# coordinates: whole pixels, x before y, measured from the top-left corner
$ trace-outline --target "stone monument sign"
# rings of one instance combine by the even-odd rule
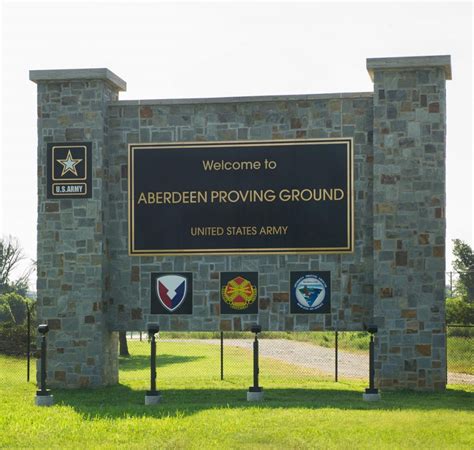
[[[48,377],[52,386],[71,387],[99,386],[118,383],[117,331],[145,330],[148,322],[158,322],[161,330],[248,330],[256,322],[265,330],[299,331],[362,330],[365,324],[376,323],[376,380],[379,388],[443,389],[446,384],[446,341],[444,305],[445,263],[445,228],[446,80],[452,79],[449,55],[367,59],[367,68],[374,85],[373,92],[233,98],[153,100],[119,100],[119,92],[126,90],[126,83],[107,69],[33,70],[29,76],[38,86],[38,317],[49,324]]]

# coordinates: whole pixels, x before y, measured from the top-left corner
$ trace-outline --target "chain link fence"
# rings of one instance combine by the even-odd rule
[[[308,378],[335,381],[346,379],[368,380],[369,368],[368,348],[369,338],[368,333],[338,332],[264,332],[258,335],[260,375],[263,379],[267,377],[282,380],[296,378]],[[180,362],[205,359],[208,377],[216,379],[250,378],[252,374],[254,336],[251,332],[189,333],[164,333],[157,335],[157,356],[158,366],[171,360]],[[129,358],[122,358],[120,368],[126,371],[129,365],[137,366],[132,362],[136,357],[145,358],[145,368],[150,367],[146,357],[151,352],[145,333],[134,332],[127,335],[127,343]],[[190,364],[189,371],[194,370]],[[137,376],[143,376],[137,371]]]
[[[369,334],[364,332],[264,332],[259,335],[260,377],[288,383],[291,388],[291,380],[311,378],[326,381],[358,380],[368,382],[369,372]],[[185,363],[181,370],[189,374],[200,370],[197,361],[204,360],[206,369],[202,376],[210,379],[235,380],[244,378],[250,380],[252,375],[252,356],[253,334],[249,332],[243,333],[230,332],[210,333],[181,333],[165,332],[157,335],[157,359],[158,367],[170,364]],[[474,384],[474,326],[458,326],[454,325],[447,328],[448,380],[448,384]],[[120,365],[121,373],[126,372],[126,379],[136,379],[143,376],[136,363],[138,357],[143,363],[141,370],[149,368],[149,359],[150,347],[145,333],[127,333],[127,342],[130,358],[121,358]],[[130,365],[137,369],[133,374],[129,369]]]
[[[474,325],[454,325],[447,325],[447,352],[448,374],[448,383],[453,384],[474,384]]]
[[[264,332],[259,335],[260,375],[263,381],[267,378],[291,385],[291,380],[317,379],[323,381],[358,380],[368,382],[369,360],[368,354],[369,334],[364,332],[321,332]],[[157,334],[157,366],[177,364],[179,376],[197,372],[199,377],[217,380],[251,380],[253,363],[252,354],[253,334],[249,332],[196,332],[192,333],[165,332]],[[36,382],[36,323],[33,312],[29,311],[23,325],[9,328],[5,323],[0,323],[0,381],[3,373],[15,371],[18,380]],[[448,325],[447,332],[448,384],[474,384],[474,326]],[[120,356],[120,376],[122,381],[144,379],[144,371],[149,369],[150,346],[146,332],[129,332],[124,336],[129,356]]]
[[[37,327],[35,309],[26,304],[23,318],[15,320],[0,320],[0,383],[7,372],[14,373],[18,380],[31,381],[36,382],[36,366],[35,361],[37,349],[36,344],[36,331]],[[21,364],[17,363],[21,360]]]

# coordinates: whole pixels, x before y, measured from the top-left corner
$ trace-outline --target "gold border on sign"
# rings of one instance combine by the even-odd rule
[[[329,254],[334,253],[345,254],[354,253],[354,202],[353,137],[348,137],[344,138],[292,139],[280,140],[276,141],[268,140],[236,141],[202,141],[151,143],[128,143],[128,256],[179,256],[208,255],[259,255],[282,254]],[[347,203],[347,247],[327,247],[277,248],[254,248],[204,249],[198,249],[135,250],[134,233],[135,229],[134,222],[134,202],[130,200],[134,198],[134,187],[133,178],[134,154],[132,150],[136,148],[154,150],[176,148],[240,147],[282,146],[293,143],[307,145],[329,143],[346,143],[347,153],[347,184],[350,197]]]
[[[51,175],[53,181],[83,181],[87,180],[87,146],[83,145],[53,145],[51,148],[51,160],[52,164],[51,171],[52,169]],[[54,157],[54,150],[57,148],[84,148],[84,172],[85,176],[81,178],[55,178],[54,173],[54,165],[55,161],[57,161]]]

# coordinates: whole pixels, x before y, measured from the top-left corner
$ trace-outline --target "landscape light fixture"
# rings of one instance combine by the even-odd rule
[[[46,324],[40,324],[38,327],[38,332],[44,337],[49,331],[49,326]]]
[[[38,327],[38,331],[41,335],[41,343],[40,366],[40,390],[36,392],[35,403],[38,406],[51,406],[54,402],[53,396],[46,386],[47,371],[46,370],[46,335],[49,331],[49,326],[46,324],[40,324]]]
[[[145,405],[151,405],[159,403],[161,399],[161,392],[156,390],[156,341],[155,334],[159,332],[159,324],[155,323],[149,323],[147,328],[151,342],[150,365],[150,390],[146,392],[145,399]]]
[[[261,333],[262,328],[261,327],[259,324],[253,324],[251,327],[251,332],[256,334]]]
[[[263,400],[263,388],[259,386],[259,379],[258,381],[259,373],[259,350],[258,333],[261,333],[262,329],[261,325],[257,324],[253,324],[249,330],[256,335],[253,344],[253,386],[249,387],[247,394],[247,401],[259,401]]]
[[[381,397],[379,392],[377,388],[375,388],[375,362],[374,339],[374,335],[378,330],[378,326],[374,324],[371,324],[367,326],[364,323],[364,328],[370,333],[369,354],[369,388],[366,388],[363,397],[363,401],[378,401]]]

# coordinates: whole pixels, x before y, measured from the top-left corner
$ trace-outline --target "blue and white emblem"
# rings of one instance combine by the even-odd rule
[[[187,291],[187,281],[186,277],[178,275],[164,275],[156,278],[156,293],[159,300],[165,309],[171,312],[175,311],[183,302],[185,300]]]
[[[316,275],[312,274],[308,274],[303,276],[297,280],[293,287],[297,305],[303,309],[309,311],[314,311],[323,306],[327,291],[327,285],[323,279]]]

